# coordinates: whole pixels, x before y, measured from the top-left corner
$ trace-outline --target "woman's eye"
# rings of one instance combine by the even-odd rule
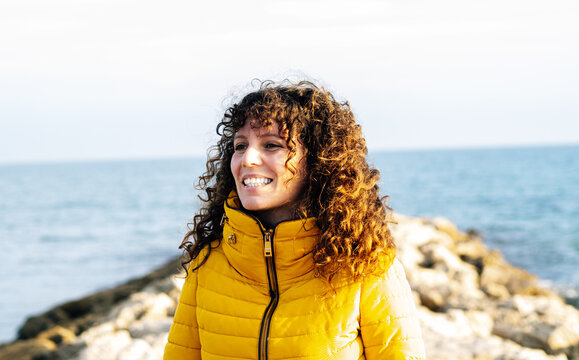
[[[237,151],[241,151],[245,150],[246,146],[245,144],[238,144],[234,145],[234,150]]]
[[[282,148],[282,145],[274,143],[269,143],[265,145],[266,149],[271,149]]]

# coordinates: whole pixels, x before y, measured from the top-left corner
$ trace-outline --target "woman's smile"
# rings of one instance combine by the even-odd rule
[[[247,177],[242,180],[242,181],[245,186],[254,188],[261,187],[265,186],[271,183],[273,180],[269,178],[263,177]]]

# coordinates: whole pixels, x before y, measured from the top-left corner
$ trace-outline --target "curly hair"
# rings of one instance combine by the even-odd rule
[[[209,256],[213,245],[217,247],[222,237],[221,219],[224,213],[223,205],[231,191],[235,189],[235,182],[229,166],[234,152],[233,140],[236,132],[249,118],[253,126],[270,126],[276,120],[280,133],[287,132],[288,162],[295,154],[297,141],[303,145],[307,169],[304,181],[304,193],[297,206],[296,218],[315,217],[321,234],[313,249],[314,273],[329,283],[338,272],[345,271],[348,276],[358,279],[368,274],[383,271],[395,253],[395,246],[388,227],[390,220],[390,209],[386,204],[387,197],[380,198],[378,184],[380,175],[378,170],[369,166],[366,159],[367,150],[360,126],[356,121],[348,102],[338,102],[330,92],[307,81],[296,83],[263,81],[257,90],[248,94],[238,103],[228,108],[217,128],[217,134],[221,137],[217,144],[209,149],[205,172],[199,179],[198,188],[205,192],[200,198],[205,204],[194,217],[193,222],[180,247],[184,252],[183,267],[199,256],[204,247],[208,250],[195,269],[203,265]]]

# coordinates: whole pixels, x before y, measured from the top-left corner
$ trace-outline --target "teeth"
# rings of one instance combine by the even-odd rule
[[[272,179],[264,178],[249,178],[244,180],[243,181],[244,185],[250,187],[256,187],[266,185],[272,182]]]

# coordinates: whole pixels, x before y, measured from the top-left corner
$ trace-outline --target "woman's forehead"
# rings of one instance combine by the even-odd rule
[[[257,133],[257,135],[262,136],[276,135],[286,140],[290,131],[282,125],[282,129],[280,131],[280,126],[277,121],[273,120],[248,119],[241,128],[236,131],[236,135],[245,133],[249,131],[253,131]]]

